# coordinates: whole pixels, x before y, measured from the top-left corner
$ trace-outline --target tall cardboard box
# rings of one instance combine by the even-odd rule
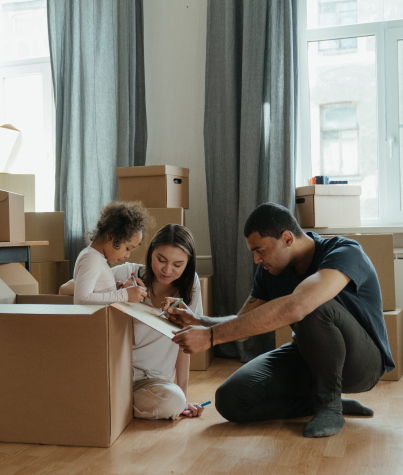
[[[383,311],[392,311],[396,309],[395,287],[394,276],[395,273],[394,268],[393,234],[346,234],[342,236],[356,241],[360,243],[364,251],[368,256],[375,267],[380,285],[382,295]],[[320,237],[331,237],[324,235]]]
[[[31,262],[55,262],[64,261],[65,257],[64,238],[64,212],[30,212],[25,214],[26,239],[32,241],[41,241],[45,240],[49,241],[49,246],[35,246],[31,248]]]
[[[32,275],[38,283],[39,287],[39,294],[58,294],[60,286],[69,280],[70,280],[69,267],[69,261],[66,260],[58,262],[39,262],[31,264],[31,271]]]
[[[2,190],[0,190],[0,242],[18,242],[25,241],[25,229],[24,206],[24,197],[18,194]]]
[[[298,220],[301,227],[311,228],[332,227],[353,227],[360,226],[361,222],[360,217],[360,203],[361,187],[350,185],[310,185],[296,188],[296,208]]]
[[[35,174],[20,174],[0,173],[0,189],[11,192],[19,194],[24,196],[24,212],[35,212]]]
[[[201,289],[203,310],[203,314],[209,316],[214,316],[213,303],[213,278],[212,274],[207,276],[199,276]],[[209,367],[211,363],[214,358],[214,348],[210,348],[202,352],[190,355],[190,370],[205,370]]]
[[[167,165],[158,165],[154,166],[141,166],[117,168],[116,175],[118,178],[119,200],[124,201],[142,201],[147,208],[189,208],[189,169]]]
[[[18,263],[11,263],[9,264],[4,264],[0,265],[0,278],[11,290],[17,294],[38,294],[39,290],[38,283],[32,275],[26,270],[24,266]]]
[[[145,260],[146,252],[152,239],[156,233],[158,231],[167,224],[175,224],[184,225],[184,213],[183,208],[152,208],[147,210],[155,221],[155,225],[149,229],[147,234],[140,245],[132,251],[130,256],[127,262],[145,264]],[[119,263],[112,266],[113,267],[122,263]]]
[[[396,366],[390,373],[385,373],[381,380],[392,381],[399,381],[403,372],[403,310],[399,308],[394,311],[386,312],[384,314],[385,322],[388,335],[389,343],[391,350],[392,356]]]
[[[111,307],[66,305],[15,305],[0,305],[0,375],[2,387],[0,394],[0,442],[47,444],[98,447],[109,447],[133,418],[132,396],[132,317]]]

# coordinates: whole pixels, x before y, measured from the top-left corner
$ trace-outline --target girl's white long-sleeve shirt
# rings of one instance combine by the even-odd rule
[[[100,305],[118,302],[128,302],[128,295],[126,289],[116,290],[116,283],[114,275],[104,255],[90,246],[81,251],[76,261],[73,278],[75,286],[74,289],[74,304],[100,304]]]

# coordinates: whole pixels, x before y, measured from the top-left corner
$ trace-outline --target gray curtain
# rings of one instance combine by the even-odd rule
[[[65,235],[66,257],[70,262],[72,271],[78,254],[84,246],[84,232],[93,228],[99,215],[101,206],[118,197],[117,188],[116,167],[145,165],[147,136],[145,100],[143,21],[143,0],[48,0],[48,22],[50,51],[56,110],[56,182],[55,209],[65,213]]]
[[[215,315],[236,314],[247,298],[252,287],[255,268],[252,253],[247,249],[243,233],[244,224],[248,216],[259,204],[269,201],[284,205],[295,212],[295,167],[297,100],[297,0],[208,0],[205,113],[204,136],[210,235],[213,259]],[[258,355],[274,348],[274,333],[249,338],[246,342],[220,345],[218,352],[219,356],[240,357],[241,361],[248,361]]]

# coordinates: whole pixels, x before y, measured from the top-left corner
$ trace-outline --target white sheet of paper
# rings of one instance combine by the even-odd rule
[[[161,317],[157,316],[161,313],[161,311],[144,304],[138,303],[115,303],[110,305],[128,314],[129,315],[161,333],[171,339],[175,336],[171,331],[181,329],[181,327],[170,322],[165,316]]]

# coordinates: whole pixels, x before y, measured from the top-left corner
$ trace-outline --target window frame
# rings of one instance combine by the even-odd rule
[[[306,184],[306,179],[312,176],[311,155],[311,130],[308,64],[308,42],[313,41],[322,41],[352,37],[367,36],[375,36],[377,87],[378,162],[379,217],[371,219],[361,219],[362,226],[382,226],[403,223],[403,212],[401,208],[400,174],[403,173],[400,169],[399,126],[399,103],[397,48],[397,42],[403,38],[403,20],[395,20],[326,27],[311,29],[307,30],[307,0],[300,0],[298,16],[299,40],[299,107],[297,169],[297,186],[302,186]],[[390,137],[394,140],[392,158],[390,154]]]

